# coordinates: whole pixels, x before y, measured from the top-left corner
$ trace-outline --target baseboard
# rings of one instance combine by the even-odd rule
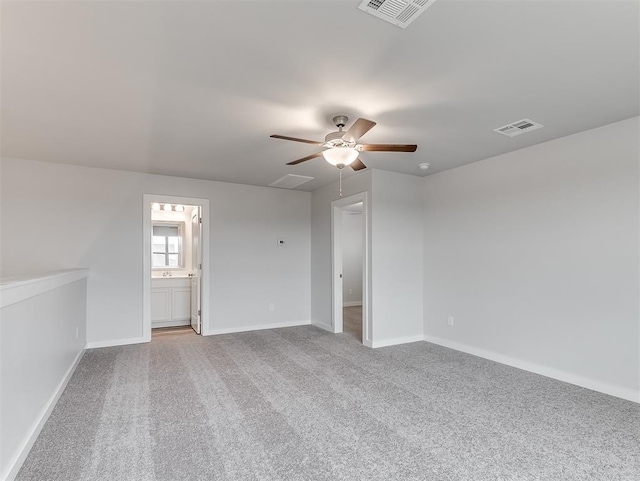
[[[348,302],[343,302],[343,307],[351,307],[362,306],[362,301],[352,301]]]
[[[7,470],[0,478],[3,481],[13,481],[17,475],[27,457],[37,438],[72,376],[86,349],[82,349],[78,354],[40,413],[36,422],[31,429],[29,434],[23,442],[21,447],[13,458],[9,461]]]
[[[234,333],[254,331],[289,327],[293,327],[312,324],[310,320],[306,320],[304,321],[299,321],[287,322],[264,325],[252,326],[236,327],[221,329],[216,329],[210,330],[202,335],[204,336]]]
[[[376,348],[385,347],[390,346],[409,343],[416,342],[424,340],[424,336],[420,334],[421,335],[410,336],[395,338],[380,340],[372,340],[369,347]]]
[[[312,325],[319,328],[329,332],[334,333],[333,327],[330,325],[323,323],[315,322],[311,322],[311,326]]]
[[[634,402],[640,403],[640,392],[636,392],[630,389],[610,384],[604,382],[581,376],[516,358],[449,340],[430,336],[424,336],[425,341],[480,357],[503,364],[520,369],[572,384],[595,391]]]
[[[117,340],[101,341],[88,342],[86,345],[86,349],[91,349],[107,347],[119,346],[149,342],[151,340],[144,337],[137,337],[139,338],[121,339]]]

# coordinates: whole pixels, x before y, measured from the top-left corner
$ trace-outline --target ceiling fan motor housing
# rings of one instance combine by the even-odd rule
[[[336,126],[340,129],[341,129],[345,126],[348,121],[348,117],[343,115],[340,115],[333,117],[333,121]]]

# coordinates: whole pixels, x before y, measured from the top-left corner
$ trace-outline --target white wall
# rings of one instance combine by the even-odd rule
[[[362,288],[363,256],[364,229],[363,216],[362,212],[345,211],[342,212],[342,230],[343,280],[343,304],[346,306],[354,306],[362,304]]]
[[[0,479],[13,479],[65,385],[85,346],[86,306],[86,273],[71,272],[59,277],[38,280],[10,289],[29,293],[15,302],[10,300],[16,293],[7,294],[7,285],[2,285],[0,315]]]
[[[425,311],[424,323],[427,339],[629,399],[640,400],[639,259],[639,120],[634,118],[426,177],[424,181],[425,277],[424,289]],[[454,327],[446,325],[449,315],[454,315]]]
[[[423,225],[422,178],[418,177],[378,170],[374,170],[372,186],[372,306],[374,347],[421,340],[423,336]]]
[[[2,274],[6,276],[75,267],[89,267],[92,273],[88,288],[88,342],[104,342],[142,338],[142,286],[143,272],[142,219],[143,193],[209,199],[211,215],[210,254],[211,330],[218,331],[310,322],[310,193],[269,188],[12,159],[2,159],[1,223],[1,256]],[[275,245],[279,237],[286,241],[284,248]],[[269,303],[275,303],[275,311],[269,311]]]

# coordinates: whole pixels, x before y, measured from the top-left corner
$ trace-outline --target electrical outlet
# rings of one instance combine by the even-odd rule
[[[450,326],[454,326],[454,316],[449,316],[448,319],[448,325]]]
[[[269,310],[271,311],[275,311],[275,305],[274,303],[270,303],[269,306]]]
[[[349,289],[348,290],[349,295],[352,295],[353,291],[351,288]]]

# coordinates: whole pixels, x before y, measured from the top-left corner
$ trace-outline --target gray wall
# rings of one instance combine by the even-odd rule
[[[313,323],[322,326],[326,329],[332,329],[332,290],[331,275],[332,267],[331,244],[331,205],[332,201],[339,199],[339,191],[338,182],[312,192],[311,227],[311,248],[312,252],[311,263],[311,318]],[[343,193],[345,197],[363,192],[371,193],[372,171],[364,171],[344,179],[343,186]],[[371,236],[370,232],[365,234]]]
[[[640,357],[639,304],[639,121],[634,118],[430,176],[424,179],[424,274],[424,330],[428,339],[596,389],[639,400]],[[448,316],[454,316],[454,326],[448,326]]]
[[[92,271],[88,287],[88,342],[135,339],[142,337],[143,234],[142,223],[143,193],[210,199],[210,329],[215,330],[310,322],[310,193],[296,191],[31,161],[2,159],[1,195],[1,263],[3,276],[41,272],[85,266]],[[285,239],[285,247],[277,246],[277,239]],[[269,303],[275,303],[275,311],[269,311]]]
[[[394,344],[422,339],[423,331],[423,209],[421,191],[423,178],[377,170],[373,172],[372,233],[372,296],[373,338],[377,345]]]
[[[422,272],[423,268],[422,253],[423,247],[421,178],[372,169],[355,175],[345,180],[343,188],[345,197],[361,192],[369,192],[369,235],[371,251],[369,307],[372,319],[372,342],[374,347],[412,341],[421,340],[423,335]],[[331,327],[331,202],[340,198],[337,183],[312,192],[312,321],[326,327]]]

